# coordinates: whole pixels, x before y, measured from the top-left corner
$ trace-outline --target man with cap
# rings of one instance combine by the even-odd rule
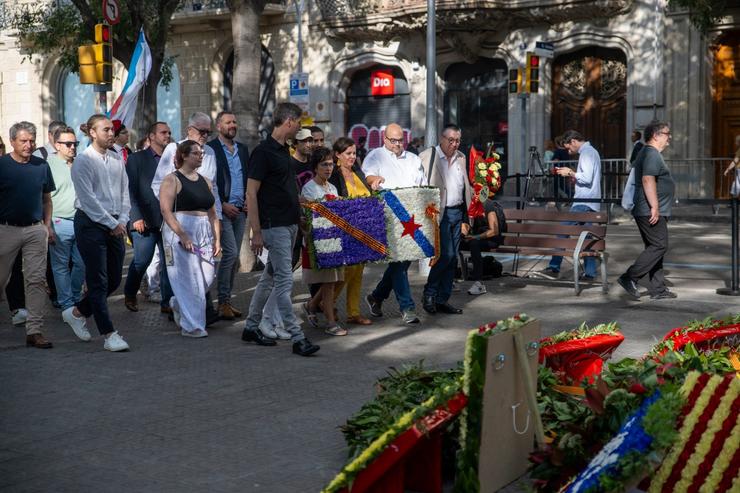
[[[303,186],[313,178],[314,174],[308,162],[308,160],[314,148],[314,140],[310,129],[304,127],[299,130],[294,140],[294,146],[295,150],[292,158],[292,162],[296,175],[298,187],[301,191]]]
[[[117,152],[122,158],[125,164],[128,162],[128,157],[132,151],[128,146],[129,142],[129,132],[125,125],[119,120],[112,120],[114,131],[114,138],[113,151]]]

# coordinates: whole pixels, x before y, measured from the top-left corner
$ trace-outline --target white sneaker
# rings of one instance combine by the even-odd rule
[[[468,291],[468,294],[473,295],[478,295],[485,294],[487,291],[485,285],[484,285],[479,281],[475,281],[475,282]]]
[[[104,349],[112,352],[116,352],[129,350],[129,346],[116,330],[106,338],[105,337]]]
[[[12,315],[12,325],[19,326],[25,324],[27,320],[28,315],[28,311],[24,308],[13,310]]]
[[[86,326],[86,319],[83,317],[76,317],[73,313],[74,307],[70,307],[63,311],[62,314],[63,321],[67,323],[73,330],[76,336],[81,340],[86,342],[91,340],[91,336]]]
[[[277,334],[269,320],[263,318],[260,322],[259,329],[264,336],[271,339],[274,339],[278,338]]]
[[[291,340],[292,336],[291,335],[282,325],[277,325],[279,326],[274,326],[274,330],[277,335],[277,339],[284,340]]]
[[[187,331],[183,329],[181,329],[181,334],[183,337],[198,338],[208,337],[208,333],[206,330],[202,329],[196,329],[192,331]]]
[[[170,299],[169,304],[172,310],[173,318],[174,322],[178,328],[182,329],[180,324],[181,320],[181,315],[179,311],[179,307],[176,299],[173,295]]]

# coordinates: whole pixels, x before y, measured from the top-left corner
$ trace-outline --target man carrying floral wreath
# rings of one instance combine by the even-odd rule
[[[457,266],[458,253],[461,239],[461,226],[467,219],[467,205],[472,197],[472,187],[467,177],[466,160],[465,154],[458,150],[461,142],[461,130],[456,124],[446,124],[443,129],[437,146],[426,149],[420,155],[425,175],[428,179],[430,186],[438,187],[440,191],[440,251],[438,260],[431,268],[423,294],[423,309],[432,315],[438,312],[449,314],[462,314],[462,310],[451,305],[448,301],[451,295],[453,282]]]
[[[391,123],[386,127],[384,135],[384,146],[370,151],[363,162],[362,170],[366,177],[367,182],[373,190],[402,188],[427,185],[427,180],[419,157],[412,153],[405,151],[403,147],[404,140],[403,129],[397,123]],[[383,301],[389,297],[391,290],[395,293],[402,315],[402,319],[405,324],[411,324],[420,323],[415,311],[415,305],[411,295],[407,272],[411,262],[407,261],[390,262],[383,276],[372,293],[365,297],[372,316],[377,317],[383,316],[382,307]]]

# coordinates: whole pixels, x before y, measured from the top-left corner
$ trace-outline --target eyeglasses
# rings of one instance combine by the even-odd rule
[[[327,161],[319,163],[320,166],[329,167],[333,167],[334,165],[333,161]]]
[[[208,136],[211,132],[211,130],[209,129],[202,129],[195,127],[190,127],[192,128],[197,131],[198,131],[201,136]]]
[[[671,132],[669,131],[662,131],[658,133],[660,134],[670,136],[671,134]]]
[[[70,148],[73,146],[77,147],[81,143],[78,141],[57,141],[57,144],[61,144],[67,146],[65,147]]]
[[[446,141],[451,144],[460,143],[461,143],[461,139],[457,138],[445,138]]]
[[[399,145],[403,143],[403,139],[397,139],[386,137],[385,137],[390,143],[395,145]]]

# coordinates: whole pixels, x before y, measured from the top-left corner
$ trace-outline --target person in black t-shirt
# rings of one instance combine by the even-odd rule
[[[270,294],[274,288],[279,312],[285,328],[291,335],[294,353],[306,357],[319,350],[319,346],[313,344],[306,338],[292,309],[291,291],[293,282],[291,256],[301,213],[295,172],[286,141],[295,138],[300,128],[301,108],[293,103],[279,103],[273,113],[274,127],[271,135],[254,149],[248,169],[247,198],[248,217],[252,231],[251,248],[256,256],[261,255],[264,246],[268,249],[267,263],[258,283],[251,301],[242,340],[265,346],[273,346],[277,343],[263,334],[259,328],[264,306]]]
[[[463,221],[462,228],[463,241],[460,250],[469,250],[474,268],[470,279],[475,281],[473,285],[467,292],[472,295],[486,294],[486,287],[482,284],[484,260],[481,252],[496,249],[502,242],[505,229],[505,221],[501,205],[488,198],[484,204],[484,216],[473,220],[473,225]]]
[[[666,122],[653,122],[645,128],[646,145],[634,161],[635,177],[634,206],[632,212],[646,248],[623,275],[618,278],[618,282],[634,299],[639,299],[640,295],[636,283],[645,276],[649,276],[649,293],[651,299],[664,299],[677,298],[676,294],[668,290],[663,271],[663,259],[668,249],[668,238],[667,223],[670,216],[675,192],[675,183],[660,153],[669,145],[671,134],[669,126]]]
[[[48,243],[55,241],[51,223],[52,209],[51,192],[56,189],[50,167],[46,161],[31,155],[35,148],[36,127],[30,122],[18,122],[10,128],[10,141],[13,151],[0,158],[0,243],[0,287],[4,288],[8,282],[18,253],[22,248],[25,295],[27,303],[26,345],[41,348],[51,348],[52,344],[45,339],[41,331],[43,324],[43,313],[46,294],[44,282],[47,264]]]

